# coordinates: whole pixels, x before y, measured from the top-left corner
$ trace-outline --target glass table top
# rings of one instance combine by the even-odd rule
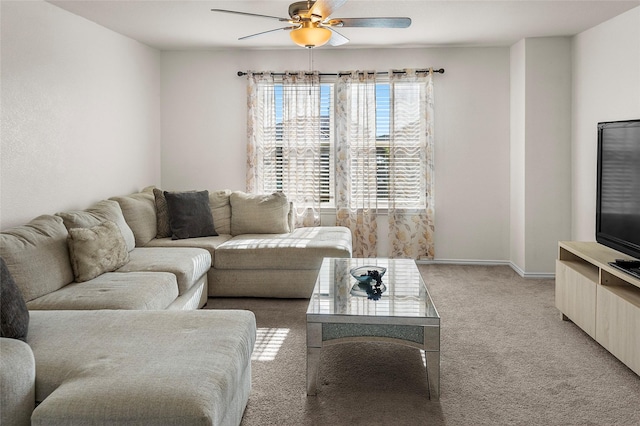
[[[414,261],[409,259],[393,259],[371,258],[364,259],[344,258],[324,258],[310,301],[307,312],[307,316],[353,316],[407,318],[423,318],[436,319],[440,318],[418,269]],[[357,281],[350,273],[351,269],[364,266],[375,266],[387,268],[382,278],[382,293],[378,300],[367,297],[364,286]],[[371,284],[376,284],[375,279]]]

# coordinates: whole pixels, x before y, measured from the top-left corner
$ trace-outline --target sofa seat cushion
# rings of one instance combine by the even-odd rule
[[[255,317],[250,311],[212,310],[192,311],[34,311],[28,341],[32,347],[38,371],[36,379],[36,400],[42,402],[33,413],[33,425],[77,424],[160,424],[164,425],[239,424],[247,401],[235,397],[241,393],[247,395],[250,389],[250,361],[256,337]]]
[[[110,309],[147,310],[166,309],[178,296],[178,287],[175,274],[163,272],[109,272],[101,275],[89,281],[69,284],[61,289],[26,303],[29,310],[77,310]]]
[[[213,265],[217,248],[224,243],[232,238],[232,236],[227,234],[223,234],[216,236],[192,238],[181,240],[172,240],[171,238],[153,239],[144,248],[155,247],[184,247],[199,248],[207,250],[211,256],[211,265]]]
[[[211,266],[211,258],[210,253],[206,250],[197,248],[179,247],[172,248],[160,247],[147,247],[143,248],[137,248],[129,253],[129,262],[116,272],[168,272],[174,274],[177,279],[178,293],[181,295],[188,291],[200,278],[207,273]]]
[[[295,229],[292,233],[278,234],[249,234],[237,236],[217,247],[214,263],[215,269],[243,269],[247,270],[264,269],[277,269],[298,270],[319,269],[324,257],[351,257],[351,231],[345,227],[308,227]]]

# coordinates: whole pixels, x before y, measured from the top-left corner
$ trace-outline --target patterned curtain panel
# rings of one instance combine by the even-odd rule
[[[247,178],[247,191],[255,193],[268,193],[282,191],[296,207],[296,226],[320,226],[320,150],[322,135],[321,129],[322,119],[320,112],[320,85],[319,74],[299,73],[286,73],[281,82],[276,82],[272,74],[266,73],[248,73]]]
[[[377,179],[376,114],[376,75],[372,73],[353,73],[338,76],[335,86],[336,96],[335,114],[336,130],[336,168],[335,172],[336,192],[335,198],[336,210],[336,224],[350,228],[353,236],[353,256],[363,258],[377,256]]]
[[[291,73],[286,73],[282,81],[283,114],[282,147],[282,190],[294,203],[296,210],[296,225],[301,226],[320,226],[320,205],[321,201],[320,186],[321,162],[320,155],[322,118],[320,112],[320,78],[317,72],[312,74],[302,71],[295,74]]]
[[[433,89],[432,74],[417,73],[406,69],[404,73],[390,73],[390,108],[391,112],[389,154],[389,224],[390,258],[434,258],[433,236],[434,232],[433,157],[434,132],[433,127]]]
[[[276,137],[275,85],[272,73],[255,73],[247,72],[248,83],[247,90],[248,101],[247,128],[247,159],[246,176],[247,192],[254,193],[272,192],[276,189],[268,184],[275,181]]]

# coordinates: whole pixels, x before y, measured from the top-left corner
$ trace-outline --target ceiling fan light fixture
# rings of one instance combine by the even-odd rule
[[[311,25],[305,22],[302,27],[290,31],[290,37],[294,43],[302,47],[318,47],[327,43],[333,34],[329,29],[322,27]]]

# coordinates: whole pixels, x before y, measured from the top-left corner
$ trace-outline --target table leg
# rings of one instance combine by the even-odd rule
[[[322,324],[318,323],[307,323],[307,374],[306,379],[307,395],[316,395],[317,391],[317,380],[320,358],[322,342]]]
[[[429,389],[430,399],[434,401],[438,401],[440,396],[440,351],[425,351],[426,365],[426,370]]]
[[[317,381],[319,362],[320,358],[321,348],[307,348],[307,378],[306,382],[307,388],[307,395],[316,395],[317,391]]]

